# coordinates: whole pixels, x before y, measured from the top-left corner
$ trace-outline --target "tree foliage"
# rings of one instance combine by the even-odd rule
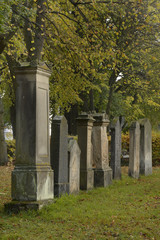
[[[50,26],[53,30],[50,34],[52,43],[48,45],[48,49],[47,53],[51,62],[55,61],[53,69],[53,81],[57,88],[54,93],[59,101],[58,105],[64,106],[67,100],[72,101],[72,95],[74,99],[74,94],[70,95],[70,87],[66,87],[72,80],[79,83],[81,82],[86,89],[86,92],[89,96],[89,88],[93,90],[94,94],[94,102],[97,110],[101,109],[105,110],[111,116],[122,114],[126,116],[128,121],[138,118],[151,115],[146,113],[149,112],[154,114],[159,112],[159,72],[158,74],[159,59],[157,50],[159,46],[159,11],[160,7],[158,1],[122,1],[118,2],[110,1],[94,1],[86,2],[80,1],[76,2],[72,1],[59,1],[59,6],[58,3],[50,8],[56,11],[51,11],[50,20]],[[56,35],[52,34],[56,28]],[[155,76],[154,68],[157,73]],[[85,86],[86,80],[88,84]]]
[[[105,110],[110,116],[125,115],[128,121],[141,117],[148,116],[152,120],[160,112],[159,97],[160,99],[159,90],[160,83],[159,72],[159,47],[160,41],[159,32],[159,15],[160,5],[158,0],[151,0],[107,1],[59,0],[55,1],[47,0],[33,0],[15,1],[2,1],[1,5],[3,6],[0,11],[1,23],[0,44],[5,39],[5,50],[1,56],[1,69],[5,68],[2,75],[2,79],[5,80],[8,73],[7,69],[9,65],[13,86],[15,86],[14,79],[14,73],[11,69],[14,60],[14,65],[18,65],[23,61],[28,61],[35,65],[41,60],[46,61],[52,68],[52,74],[50,84],[50,93],[52,108],[55,111],[69,109],[71,105],[77,102],[83,105],[84,99],[90,110]],[[9,92],[4,90],[6,97]]]

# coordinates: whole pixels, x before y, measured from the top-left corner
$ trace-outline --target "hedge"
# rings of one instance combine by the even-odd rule
[[[152,158],[153,166],[159,166],[160,164],[160,132],[152,132]],[[125,153],[129,154],[129,134],[122,134],[122,153],[125,154]],[[128,161],[123,158],[122,159],[122,165],[128,165]]]
[[[157,166],[160,165],[160,132],[152,132],[152,154],[153,166]],[[14,163],[15,159],[15,140],[10,140],[5,142],[7,142],[7,148],[8,158],[10,163]],[[122,155],[129,154],[129,134],[122,134]],[[126,159],[122,158],[122,165],[128,165],[128,159]]]

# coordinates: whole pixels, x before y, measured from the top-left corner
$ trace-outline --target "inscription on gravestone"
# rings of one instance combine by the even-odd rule
[[[47,89],[39,88],[38,87],[37,95],[38,93],[38,97],[41,103],[41,105],[38,104],[37,109],[37,117],[39,120],[37,124],[37,128],[38,140],[37,142],[38,152],[39,155],[44,155],[44,156],[49,154],[48,151],[48,144],[49,146],[48,137],[48,116],[47,112],[48,106],[48,92],[45,90]],[[44,109],[44,112],[41,110]],[[42,127],[42,126],[46,126],[47,127]]]

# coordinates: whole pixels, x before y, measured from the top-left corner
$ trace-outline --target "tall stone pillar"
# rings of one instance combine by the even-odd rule
[[[55,116],[52,121],[52,125],[51,144],[51,164],[54,171],[54,192],[55,196],[59,197],[64,194],[69,194],[69,188],[68,169],[68,126],[66,118],[63,116]]]
[[[133,177],[134,178],[139,178],[139,172],[140,154],[140,126],[138,121],[134,122],[133,122],[130,128],[130,133],[129,150],[129,170],[128,172],[129,176]]]
[[[92,168],[92,150],[91,137],[93,124],[94,120],[91,116],[86,114],[81,114],[77,119],[77,123],[78,143],[81,151],[80,164],[80,189],[84,190],[88,190],[93,188],[94,184],[94,172]]]
[[[36,67],[26,66],[17,68],[16,73],[17,88],[16,97],[16,160],[15,167],[12,173],[12,201],[9,207],[18,210],[18,208],[23,209],[31,208],[38,209],[54,197],[53,188],[53,172],[50,165],[50,156],[49,133],[49,80],[50,72],[46,65],[41,66],[43,67]]]
[[[148,119],[141,119],[140,121],[139,119],[140,127],[140,174],[147,175],[153,174],[152,173],[152,130],[150,122]]]
[[[93,154],[94,177],[94,186],[97,187],[105,187],[112,183],[112,170],[109,166],[108,146],[107,129],[108,123],[109,125],[109,121],[106,117],[106,114],[94,114],[93,117],[96,121],[93,124],[92,136]]]
[[[72,138],[68,139],[68,150],[69,168],[69,180],[70,194],[74,193],[78,193],[80,188],[80,156],[81,152],[77,142],[77,140],[71,139]]]
[[[111,131],[111,158],[110,165],[113,171],[113,179],[117,179],[115,180],[121,179],[121,126],[119,118],[115,118],[112,122],[110,127]]]

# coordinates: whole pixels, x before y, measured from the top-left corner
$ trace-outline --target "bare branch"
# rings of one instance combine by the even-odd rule
[[[54,11],[53,11],[49,13],[54,13],[58,15],[62,15],[72,21],[77,22],[75,23],[79,24],[79,22],[72,18],[71,18],[65,14],[60,12]]]
[[[83,17],[84,21],[88,23],[89,21],[87,17],[86,17],[82,11],[77,5],[74,1],[75,0],[68,0],[72,3],[71,4],[75,6],[82,17]]]

